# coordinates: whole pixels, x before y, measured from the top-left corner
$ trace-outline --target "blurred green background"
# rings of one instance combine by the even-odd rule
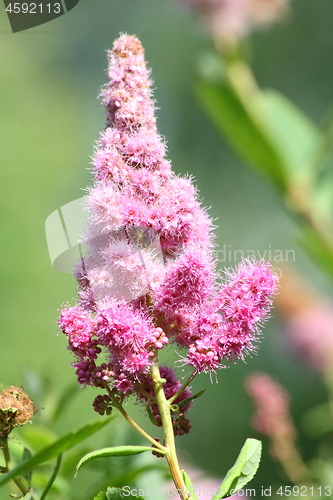
[[[175,0],[80,0],[79,4],[65,16],[36,28],[12,35],[3,5],[0,6],[0,83],[1,105],[0,124],[1,190],[1,323],[0,382],[3,386],[24,384],[27,372],[47,373],[53,380],[55,392],[74,382],[75,375],[69,364],[72,360],[64,336],[57,336],[57,312],[65,302],[74,303],[75,287],[72,276],[56,272],[51,266],[45,238],[44,223],[49,214],[63,205],[83,195],[82,189],[90,182],[89,162],[98,133],[104,126],[104,111],[96,97],[105,81],[106,51],[120,32],[135,34],[142,40],[155,83],[159,131],[167,138],[170,158],[177,173],[194,175],[204,203],[218,223],[217,235],[219,247],[235,250],[295,250],[295,267],[325,292],[331,295],[331,284],[297,245],[297,228],[285,211],[273,189],[238,160],[222,142],[196,102],[193,91],[197,60],[209,47],[209,42],[198,20],[192,16]],[[253,408],[243,389],[244,377],[254,370],[264,370],[277,377],[289,390],[293,398],[292,411],[298,426],[302,426],[302,414],[315,403],[325,400],[325,392],[317,374],[294,357],[289,348],[278,320],[274,316],[267,326],[257,355],[220,372],[217,382],[203,375],[195,381],[194,390],[207,389],[205,395],[193,404],[191,433],[177,441],[185,461],[220,478],[233,463],[244,440],[249,436],[256,437],[249,424]],[[329,0],[296,0],[291,3],[291,14],[281,23],[252,36],[249,47],[254,71],[261,85],[281,90],[319,124],[333,101],[333,3]],[[91,403],[97,392],[80,390],[61,430],[67,430],[95,417]],[[269,459],[266,445],[263,464],[251,486],[281,484],[284,480]],[[299,444],[307,458],[311,457],[315,442],[304,434]],[[145,415],[134,405],[132,409],[144,426]],[[236,263],[221,258],[220,268]],[[108,446],[106,433],[102,446]]]

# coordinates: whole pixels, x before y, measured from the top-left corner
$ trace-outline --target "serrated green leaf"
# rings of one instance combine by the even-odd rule
[[[220,500],[234,494],[249,482],[254,476],[259,466],[261,455],[261,451],[262,447],[261,442],[255,439],[248,438],[245,443],[233,467],[228,472],[226,476],[218,490],[211,500]]]
[[[98,493],[94,498],[94,500],[106,500],[107,496],[106,498],[106,492],[104,492],[102,491]]]
[[[145,499],[141,496],[132,494],[130,491],[125,494],[122,489],[115,488],[110,486],[107,490],[106,494],[107,496],[107,500],[123,500],[127,498],[134,498],[138,500],[143,500]],[[117,493],[121,495],[119,496],[115,496],[118,494]]]
[[[96,500],[123,500],[129,498],[134,498],[138,500],[143,500],[145,499],[141,496],[133,495],[130,490],[125,493],[124,493],[122,489],[113,487],[109,487],[106,492],[101,492],[93,499]]]
[[[78,429],[70,432],[61,437],[61,438],[51,445],[43,449],[28,460],[18,465],[9,472],[0,478],[0,486],[4,485],[13,478],[25,474],[26,472],[43,463],[54,458],[75,446],[85,439],[97,432],[110,422],[115,417],[110,417],[108,418],[100,419],[94,422],[86,424]]]
[[[111,447],[98,450],[91,452],[87,454],[81,459],[77,465],[75,477],[76,476],[80,468],[88,463],[93,460],[98,458],[117,457],[133,455],[139,454],[147,451],[151,451],[155,450],[151,447],[143,446],[132,446],[128,445],[130,446],[125,446]]]
[[[195,489],[191,480],[187,474],[184,470],[181,470],[182,475],[184,483],[188,493],[190,494],[190,500],[198,500],[196,495],[195,493]]]

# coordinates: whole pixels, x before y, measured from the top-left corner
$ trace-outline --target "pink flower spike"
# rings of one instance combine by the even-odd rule
[[[191,366],[194,372],[214,372],[230,359],[242,359],[246,351],[251,351],[259,331],[258,326],[268,317],[272,296],[277,290],[277,280],[268,263],[244,261],[234,273],[229,273],[227,282],[220,287],[213,254],[214,242],[213,222],[201,204],[193,179],[175,175],[167,158],[165,141],[158,133],[155,116],[155,102],[152,95],[150,73],[146,66],[143,47],[136,37],[122,34],[114,43],[113,49],[108,52],[108,81],[100,94],[107,113],[106,127],[100,134],[92,162],[94,182],[87,190],[86,205],[89,216],[81,241],[84,254],[74,269],[78,290],[77,306],[62,311],[59,324],[76,359],[74,365],[79,383],[105,389],[120,401],[132,395],[149,405],[158,426],[162,423],[156,403],[152,375],[163,349],[172,343],[183,350],[181,363]],[[177,408],[177,404],[192,395],[187,388],[174,402],[172,417],[175,436],[189,432],[190,424],[185,414],[190,405],[189,401]],[[183,387],[171,368],[162,367],[163,389],[168,400]],[[109,400],[102,397],[95,399],[94,410],[103,413],[109,410]]]

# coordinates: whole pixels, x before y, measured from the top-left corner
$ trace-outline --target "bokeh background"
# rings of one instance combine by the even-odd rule
[[[221,140],[197,103],[193,90],[198,59],[210,48],[210,42],[199,22],[175,0],[80,0],[79,4],[67,14],[47,24],[12,35],[3,5],[0,6],[0,82],[1,108],[0,118],[1,198],[1,306],[0,382],[4,388],[11,384],[24,385],[28,379],[38,385],[38,375],[48,376],[52,383],[49,390],[58,392],[75,381],[65,337],[57,334],[57,312],[65,302],[74,303],[75,285],[71,275],[57,272],[52,268],[47,249],[44,226],[47,216],[63,205],[83,195],[82,189],[90,182],[89,162],[98,133],[104,126],[104,111],[96,97],[105,81],[106,51],[119,33],[137,34],[144,45],[155,83],[159,130],[167,139],[170,158],[177,173],[194,175],[204,203],[216,220],[219,249],[266,251],[295,250],[295,261],[289,263],[326,294],[332,295],[332,284],[297,244],[297,227],[288,215],[272,187],[241,163]],[[217,379],[202,375],[195,381],[194,390],[206,389],[206,394],[193,404],[191,433],[177,440],[183,460],[220,478],[233,463],[244,440],[249,436],[257,437],[249,422],[254,408],[243,388],[245,376],[254,371],[263,370],[275,376],[290,392],[292,399],[292,413],[301,431],[299,445],[306,458],[311,458],[316,442],[302,430],[303,415],[310,407],[325,400],[325,390],[318,375],[292,353],[278,317],[274,315],[267,326],[257,355],[218,373]],[[279,89],[319,124],[324,119],[333,99],[333,3],[329,0],[293,0],[288,18],[269,29],[253,34],[248,47],[254,72],[261,86]],[[79,391],[58,430],[64,431],[95,418],[91,403],[96,393],[88,389]],[[264,461],[251,487],[284,484],[285,479],[268,456],[267,444],[264,440]],[[233,259],[220,252],[220,268],[236,265]],[[132,406],[137,418],[144,426],[145,416],[141,409]],[[108,446],[106,433],[103,438],[103,446]]]

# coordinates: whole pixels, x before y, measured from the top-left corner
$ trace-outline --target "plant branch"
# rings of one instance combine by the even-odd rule
[[[158,449],[161,454],[166,454],[167,450],[166,447],[154,439],[135,422],[126,411],[121,404],[117,399],[113,392],[106,383],[105,387],[112,401],[113,406],[118,409],[118,410],[124,417],[135,429]]]
[[[178,458],[176,453],[174,433],[170,411],[170,405],[165,396],[163,388],[163,384],[158,365],[157,359],[156,358],[151,370],[152,379],[157,402],[160,413],[164,433],[166,452],[166,457],[172,477],[178,493],[182,500],[190,500],[191,498],[185,486],[179,465]]]
[[[0,435],[0,447],[3,451],[6,467],[6,472],[9,472],[12,468],[12,464],[9,450],[8,445],[8,437],[3,435]],[[15,477],[17,478],[13,478],[13,480],[16,485],[23,495],[25,495],[29,492],[29,488],[26,487],[20,477]],[[31,497],[31,500],[33,500],[33,497]]]

